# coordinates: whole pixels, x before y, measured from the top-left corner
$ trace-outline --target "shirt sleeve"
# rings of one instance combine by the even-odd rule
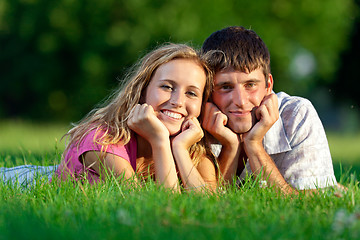
[[[286,181],[299,190],[308,189],[322,188],[335,185],[336,181],[334,174],[332,160],[325,132],[319,116],[310,101],[301,98],[296,104],[289,105],[283,109],[281,116],[283,120],[285,130],[292,149],[284,153],[278,154],[272,157],[278,166]]]
[[[135,172],[136,166],[136,156],[137,150],[136,139],[132,137],[129,143],[125,145],[121,144],[103,146],[97,141],[102,137],[103,132],[99,132],[95,135],[95,130],[88,133],[81,141],[79,145],[72,145],[67,152],[64,158],[61,162],[59,167],[56,171],[56,173],[60,178],[65,179],[70,176],[77,180],[82,178],[84,174],[88,174],[86,177],[91,183],[98,180],[98,174],[91,168],[85,168],[85,167],[80,160],[80,156],[86,152],[92,151],[103,152],[111,153],[120,157],[124,159],[129,162],[134,170]]]
[[[79,157],[86,152],[91,151],[96,151],[101,152],[99,151],[110,153],[118,156],[124,159],[130,163],[131,164],[130,154],[128,150],[125,145],[119,144],[114,145],[114,144],[103,146],[101,144],[97,143],[104,133],[100,130],[97,134],[95,130],[94,130],[87,135],[81,143],[79,147],[78,156]]]

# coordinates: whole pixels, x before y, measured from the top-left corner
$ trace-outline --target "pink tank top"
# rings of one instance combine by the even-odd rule
[[[56,173],[61,179],[65,179],[69,177],[69,175],[76,180],[84,179],[84,175],[90,183],[97,182],[99,178],[99,174],[91,168],[86,168],[82,163],[80,156],[85,153],[89,151],[96,151],[100,152],[101,150],[118,156],[124,159],[130,163],[135,172],[136,170],[136,160],[137,146],[136,139],[134,135],[132,135],[130,141],[125,145],[120,144],[108,145],[107,148],[101,149],[103,147],[95,141],[104,135],[104,131],[100,130],[99,129],[95,137],[96,130],[93,130],[87,134],[81,142],[79,146],[72,145],[69,149],[56,172]]]

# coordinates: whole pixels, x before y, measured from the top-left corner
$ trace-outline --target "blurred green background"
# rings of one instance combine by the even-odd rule
[[[170,41],[175,42],[189,43],[196,47],[200,47],[205,38],[214,31],[230,25],[241,25],[254,30],[262,37],[270,49],[272,58],[272,70],[275,77],[275,90],[310,98],[317,107],[324,122],[332,128],[355,128],[356,122],[353,118],[358,115],[360,99],[359,92],[360,83],[357,72],[359,65],[359,1],[349,0],[329,0],[325,1],[301,0],[262,0],[256,1],[234,0],[212,1],[171,0],[167,1],[151,0],[95,0],[1,0],[0,5],[0,118],[21,118],[38,120],[77,121],[110,93],[118,84],[117,77],[122,77],[127,68],[141,56],[159,44]],[[344,115],[350,119],[344,120]]]
[[[230,25],[241,25],[254,30],[262,37],[270,50],[272,58],[272,70],[275,82],[275,91],[284,91],[290,94],[309,98],[317,109],[327,131],[345,134],[351,142],[358,140],[359,125],[360,85],[358,70],[360,66],[360,0],[330,0],[324,1],[302,0],[260,0],[256,1],[234,0],[211,1],[173,0],[164,1],[156,0],[59,0],[55,1],[43,0],[0,0],[0,130],[0,140],[4,149],[10,142],[5,130],[24,120],[31,123],[55,122],[61,125],[58,129],[63,133],[70,127],[69,123],[78,121],[95,106],[104,99],[117,87],[120,80],[128,68],[138,59],[159,44],[166,42],[175,42],[188,43],[196,47],[200,47],[205,38],[215,31]],[[39,130],[29,134],[34,137]],[[9,120],[16,124],[9,125]],[[24,124],[30,128],[35,126]]]

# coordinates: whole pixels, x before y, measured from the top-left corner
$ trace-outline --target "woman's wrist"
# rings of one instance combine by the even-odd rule
[[[171,144],[171,147],[173,152],[180,151],[188,151],[188,147],[189,149],[191,145],[189,146],[186,144],[180,141],[173,140]]]
[[[165,148],[169,146],[170,146],[170,140],[167,136],[166,138],[161,138],[153,139],[150,141],[149,141],[151,146],[153,150],[156,149],[163,149],[165,146]]]

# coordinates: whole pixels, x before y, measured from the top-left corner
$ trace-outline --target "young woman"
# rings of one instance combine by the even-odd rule
[[[212,87],[212,75],[205,62],[204,57],[199,55],[193,48],[182,44],[167,44],[156,49],[144,56],[125,79],[123,86],[116,92],[105,106],[94,110],[77,125],[67,133],[68,143],[64,153],[62,162],[56,172],[57,176],[62,179],[71,178],[78,180],[87,180],[91,182],[106,179],[109,175],[137,182],[150,176],[160,184],[175,191],[180,191],[180,179],[184,189],[199,190],[216,188],[216,178],[214,162],[203,138],[204,134],[201,128],[198,118],[202,111],[202,103],[207,101]]]

